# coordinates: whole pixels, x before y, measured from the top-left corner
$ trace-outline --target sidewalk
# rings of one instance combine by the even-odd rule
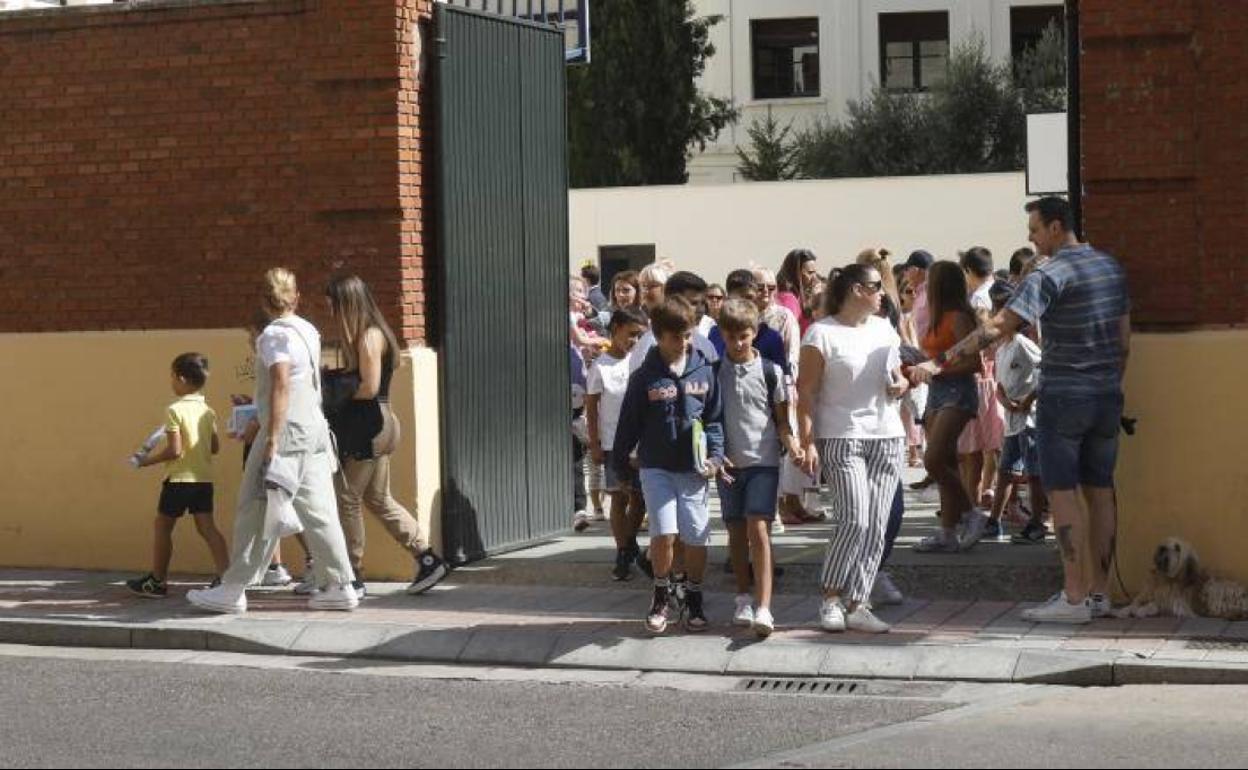
[[[1248,622],[1170,619],[1102,620],[1082,628],[1030,625],[1019,614],[1028,604],[987,601],[914,600],[878,612],[895,627],[889,635],[823,634],[814,624],[818,600],[814,595],[780,595],[774,607],[780,628],[769,640],[759,641],[748,631],[729,627],[732,594],[708,593],[707,610],[714,624],[707,634],[689,635],[678,629],[659,639],[646,638],[640,627],[646,597],[632,589],[444,584],[423,597],[408,597],[402,584],[371,584],[369,597],[355,613],[315,613],[288,590],[253,590],[250,612],[242,618],[196,614],[182,596],[199,582],[175,584],[166,600],[145,600],[127,594],[119,574],[0,571],[0,642],[42,645],[154,648],[355,657],[415,662],[719,673],[780,677],[805,676],[1105,685],[1128,683],[1248,683]]]

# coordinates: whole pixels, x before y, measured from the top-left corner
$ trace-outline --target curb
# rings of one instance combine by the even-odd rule
[[[491,628],[469,629],[416,628],[384,624],[234,619],[212,622],[162,621],[148,624],[0,619],[0,643],[45,646],[191,650],[303,656],[328,656],[415,663],[569,668],[734,675],[1040,684],[1075,686],[1109,686],[1131,684],[1248,684],[1248,663],[1143,659],[1115,653],[1073,653],[973,646],[832,644],[746,641],[719,637],[676,636],[651,639],[590,632]]]

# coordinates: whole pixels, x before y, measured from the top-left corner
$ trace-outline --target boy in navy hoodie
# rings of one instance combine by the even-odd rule
[[[630,376],[612,451],[612,461],[622,477],[630,477],[630,456],[637,448],[642,491],[650,517],[650,554],[655,580],[653,603],[645,621],[648,632],[661,635],[668,627],[670,582],[676,536],[684,545],[685,566],[689,579],[686,597],[686,630],[693,632],[703,631],[709,625],[704,613],[701,584],[705,571],[709,540],[708,483],[722,469],[724,449],[721,400],[713,364],[691,344],[695,313],[689,302],[673,296],[652,311],[651,320],[656,343],[639,369]]]

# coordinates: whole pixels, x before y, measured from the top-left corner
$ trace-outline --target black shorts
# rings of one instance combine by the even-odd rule
[[[210,482],[172,482],[167,480],[163,483],[157,511],[162,515],[178,518],[186,513],[197,514],[212,514],[214,509],[214,485]]]

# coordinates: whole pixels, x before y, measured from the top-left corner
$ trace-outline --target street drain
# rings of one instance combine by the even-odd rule
[[[866,688],[863,683],[842,681],[799,679],[767,678],[744,679],[737,687],[738,691],[758,693],[824,696],[866,694]]]

